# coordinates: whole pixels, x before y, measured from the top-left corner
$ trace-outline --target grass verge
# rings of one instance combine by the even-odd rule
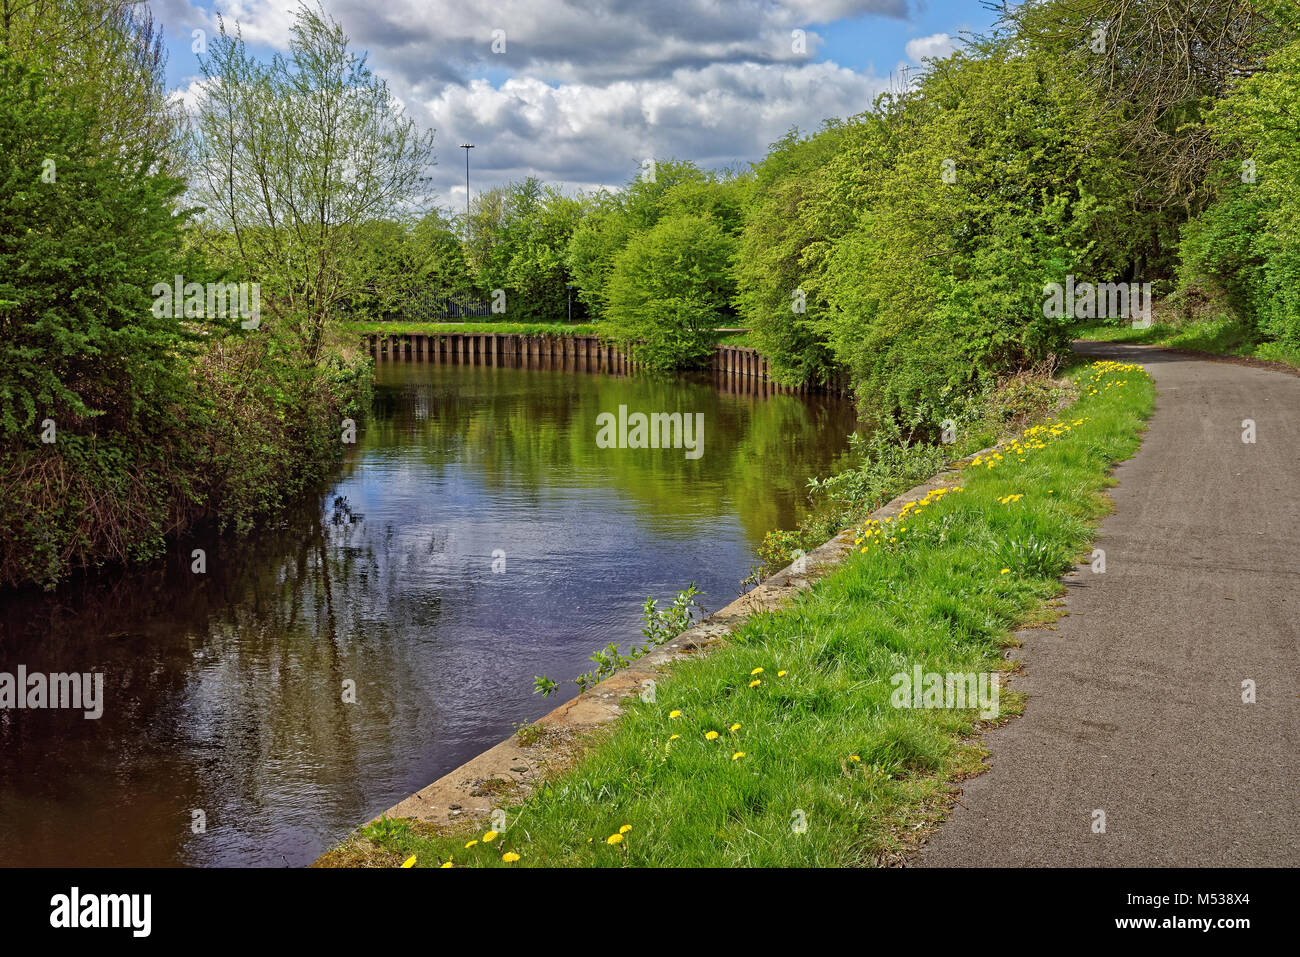
[[[843,529],[855,525],[886,502],[953,463],[1004,440],[1036,422],[1044,420],[1077,397],[1068,380],[1053,378],[1054,363],[1037,368],[1024,370],[956,401],[945,411],[947,433],[937,432],[924,415],[910,422],[887,421],[865,439],[856,434],[849,436],[852,451],[860,457],[856,464],[828,478],[809,480],[809,511],[794,529],[770,529],[758,549],[759,561],[743,584],[753,585],[790,563],[800,554],[815,549]]]
[[[573,335],[577,336],[600,335],[600,328],[594,324],[481,322],[450,323],[446,322],[392,322],[355,321],[340,323],[340,328],[350,334],[359,335],[372,334],[413,335],[429,334],[512,334],[558,336]],[[718,344],[733,346],[753,346],[746,332],[722,332],[717,335]]]
[[[785,609],[752,617],[710,655],[676,664],[658,685],[655,702],[630,700],[623,718],[593,741],[574,766],[550,779],[522,802],[507,804],[505,830],[438,834],[415,822],[389,822],[327,855],[322,864],[394,865],[414,858],[414,866],[857,866],[891,862],[943,816],[949,782],[980,772],[984,752],[973,734],[1020,711],[1019,695],[1001,692],[997,717],[982,718],[976,709],[895,707],[895,677],[919,665],[926,674],[992,674],[1010,667],[1001,655],[1015,626],[1055,619],[1050,600],[1063,590],[1058,577],[1088,549],[1096,521],[1106,512],[1110,467],[1134,453],[1155,394],[1150,380],[1137,366],[1103,362],[1075,372],[1080,400],[1055,421],[1035,426],[993,454],[974,459],[945,491],[931,493],[887,523],[863,523],[854,555]]]
[[[590,324],[538,323],[480,322],[448,323],[444,322],[390,322],[358,321],[339,324],[341,328],[351,334],[429,335],[438,334],[512,334],[542,336],[598,335],[597,326]]]

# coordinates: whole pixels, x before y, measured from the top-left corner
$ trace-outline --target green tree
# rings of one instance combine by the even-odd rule
[[[845,222],[828,222],[827,213],[843,215],[850,207],[837,196],[835,204],[824,202],[830,194],[826,169],[839,154],[848,153],[845,124],[831,123],[816,136],[801,138],[795,130],[773,145],[762,161],[755,165],[755,182],[736,256],[737,308],[743,322],[751,328],[756,347],[771,361],[774,374],[787,384],[824,381],[835,367],[835,358],[818,329],[827,317],[827,304],[822,289],[822,261]],[[861,158],[854,156],[855,170]]]
[[[688,192],[691,185],[709,189],[711,178],[692,163],[669,159],[644,166],[617,195],[603,192],[589,201],[586,214],[572,235],[566,257],[569,270],[578,288],[579,297],[597,319],[607,314],[609,285],[616,257],[634,236],[650,229],[667,213],[712,213],[713,201],[708,195]],[[740,196],[734,194],[720,205],[735,212],[726,225],[729,232],[739,228],[741,216]],[[684,191],[672,196],[680,186]]]
[[[423,134],[398,109],[384,81],[371,74],[364,57],[350,52],[344,30],[321,10],[302,5],[295,14],[288,59],[278,54],[265,64],[250,56],[238,31],[231,35],[223,24],[202,67],[207,82],[198,105],[195,142],[196,194],[214,228],[233,237],[238,260],[246,274],[263,285],[263,299],[274,316],[296,332],[305,360],[314,365],[322,355],[326,325],[343,302],[366,291],[348,264],[359,229],[372,222],[396,219],[416,197],[421,175],[432,160],[432,133]]]
[[[838,358],[851,368],[864,411],[877,416],[938,418],[953,397],[991,376],[1022,368],[1066,350],[1067,317],[1049,317],[1043,306],[1045,284],[1064,281],[1068,273],[1118,282],[1126,242],[1122,214],[1130,182],[1116,159],[1115,124],[1078,83],[1047,56],[1024,56],[1005,46],[993,44],[937,62],[919,86],[885,108],[889,147],[861,191],[861,213],[827,256],[823,292],[830,305],[824,331]]]
[[[1237,79],[1259,71],[1267,54],[1294,32],[1296,13],[1295,0],[1038,0],[1007,6],[1006,22],[1018,38],[1058,63],[1065,72],[1082,80],[1090,98],[1112,113],[1120,131],[1116,146],[1134,173],[1135,184],[1129,216],[1134,272],[1142,278],[1167,279],[1172,276],[1179,227],[1211,201],[1213,189],[1207,178],[1222,158],[1207,121],[1207,112]]]
[[[410,231],[407,238],[416,282],[441,294],[460,296],[471,292],[471,278],[458,229],[453,221],[436,211],[431,211],[419,220]]]
[[[635,358],[656,369],[689,368],[703,364],[714,347],[716,328],[721,324],[734,289],[730,268],[735,243],[712,218],[685,213],[663,218],[650,230],[637,234],[615,257],[609,283],[606,334],[631,349]]]
[[[49,417],[70,441],[79,430],[129,430],[157,420],[177,394],[183,377],[177,356],[184,338],[179,319],[154,316],[151,291],[156,282],[170,282],[182,263],[182,228],[188,216],[175,213],[182,181],[159,172],[156,152],[101,152],[99,116],[95,109],[68,104],[69,94],[20,64],[0,44],[0,356],[0,433],[10,442],[38,444],[36,424]]]
[[[183,118],[181,105],[169,97],[165,77],[166,56],[161,29],[146,6],[132,0],[0,0],[0,42],[8,46],[14,60],[38,72],[69,95],[67,101],[94,111],[91,138],[103,152],[142,151],[172,166],[180,160]]]
[[[567,317],[567,286],[571,279],[566,254],[585,207],[584,199],[567,196],[554,187],[545,187],[532,176],[523,181],[480,193],[471,208],[467,254],[480,296],[489,297],[496,288],[506,292],[506,319],[523,322],[554,322]]]
[[[1226,292],[1230,302],[1259,336],[1300,348],[1300,201],[1295,184],[1300,183],[1300,150],[1294,117],[1300,114],[1300,41],[1292,41],[1268,58],[1263,69],[1242,80],[1215,108],[1210,122],[1225,158],[1219,179],[1219,198],[1185,229],[1181,250],[1184,286],[1206,279]]]
[[[605,191],[587,199],[585,213],[575,229],[566,252],[566,261],[580,300],[592,316],[600,317],[606,314],[608,304],[606,294],[614,258],[634,233],[633,225],[623,212],[618,196]]]

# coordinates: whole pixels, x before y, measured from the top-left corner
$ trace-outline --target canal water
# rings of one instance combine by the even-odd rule
[[[54,592],[0,593],[0,672],[104,674],[103,716],[95,721],[69,710],[0,710],[0,865],[304,865],[356,826],[577,693],[570,679],[591,667],[586,656],[613,640],[625,646],[639,637],[642,602],[651,595],[666,603],[692,580],[703,589],[700,604],[713,611],[737,596],[765,530],[799,520],[808,476],[841,468],[855,417],[849,401],[828,396],[750,395],[707,378],[666,380],[582,372],[380,361],[374,408],[329,487],[269,529],[243,540],[180,541],[154,566],[88,576]],[[599,415],[638,412],[703,413],[703,454],[690,459],[683,449],[601,448],[596,441]],[[532,693],[535,674],[562,683],[548,700]],[[207,549],[207,573],[191,572],[190,551]]]

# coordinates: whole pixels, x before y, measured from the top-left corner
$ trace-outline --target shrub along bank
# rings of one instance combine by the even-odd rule
[[[100,430],[94,420],[59,414],[54,420],[53,442],[13,441],[0,459],[0,587],[30,583],[52,586],[76,569],[156,558],[165,552],[167,538],[202,524],[243,534],[324,479],[342,457],[341,422],[346,416],[359,420],[369,406],[370,360],[341,344],[314,367],[303,366],[266,323],[255,335],[217,339],[200,350],[180,369],[181,387],[167,406],[132,429]]]
[[[309,350],[282,298],[264,297],[271,313],[245,329],[239,317],[191,314],[189,308],[160,308],[155,287],[169,288],[174,276],[200,284],[230,279],[229,271],[203,257],[187,224],[195,211],[182,205],[183,172],[162,137],[149,137],[134,118],[113,128],[141,138],[127,146],[108,139],[104,102],[67,85],[73,77],[28,66],[22,58],[40,61],[40,42],[33,49],[0,41],[0,587],[30,583],[52,586],[75,568],[152,558],[164,550],[166,537],[206,520],[242,532],[320,479],[341,454],[340,421],[365,407],[369,364],[352,339]],[[129,18],[112,21],[126,33],[113,36],[129,50],[148,49],[138,33],[147,26]],[[162,88],[156,61],[139,82],[156,93]],[[117,104],[129,104],[145,94],[128,90]]]

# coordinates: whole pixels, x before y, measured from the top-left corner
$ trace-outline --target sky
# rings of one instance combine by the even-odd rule
[[[416,124],[435,131],[437,162],[430,174],[439,205],[459,212],[465,205],[465,142],[473,143],[470,178],[473,193],[531,175],[570,191],[625,184],[648,158],[690,160],[705,168],[746,167],[792,127],[811,133],[827,118],[852,116],[869,108],[875,96],[929,56],[945,56],[966,33],[984,31],[995,16],[976,0],[525,0],[323,0],[323,4]],[[296,0],[147,0],[166,35],[169,85],[190,103],[201,79],[192,31],[216,32],[216,14],[239,24],[251,50],[262,57],[286,48]]]

